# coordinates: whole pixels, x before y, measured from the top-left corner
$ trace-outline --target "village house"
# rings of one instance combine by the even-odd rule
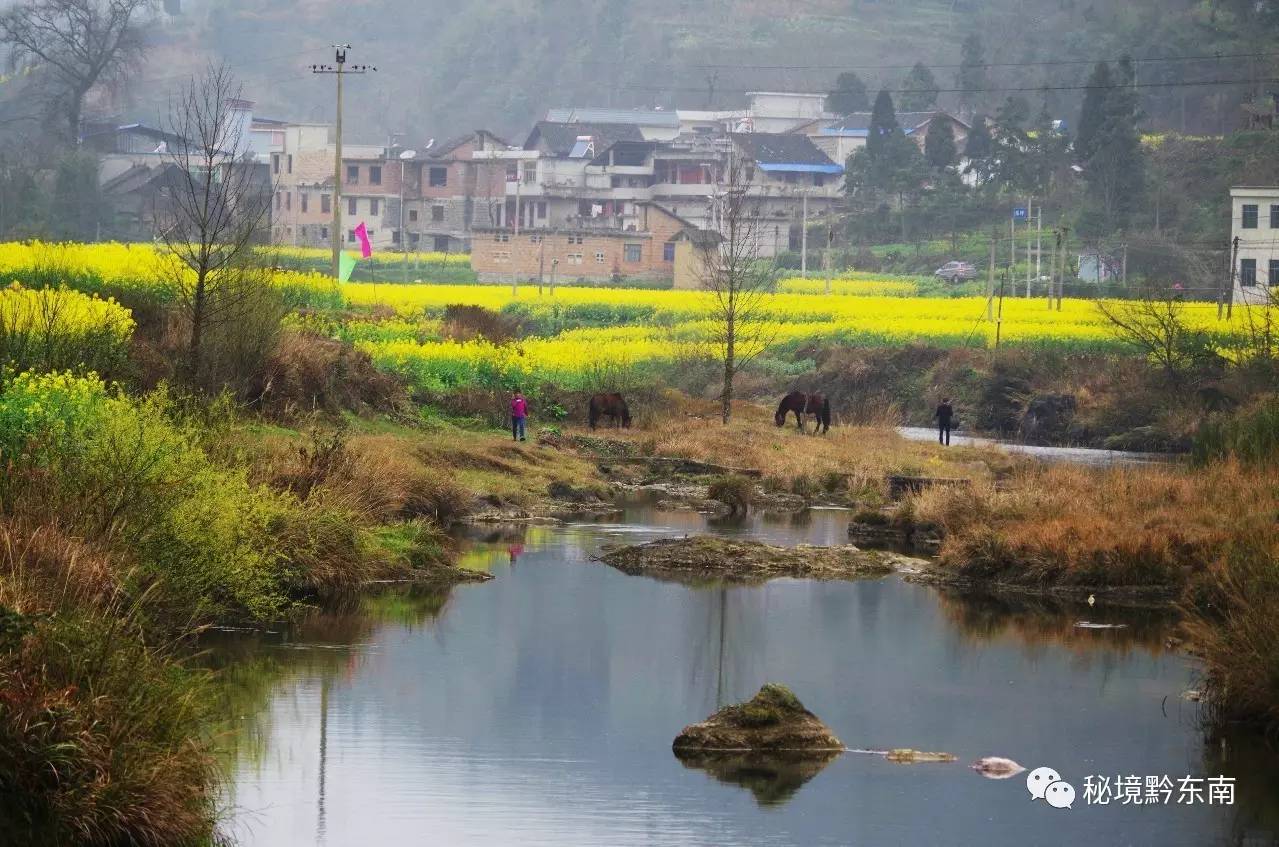
[[[633,228],[584,227],[567,223],[558,226],[516,230],[507,227],[475,229],[471,255],[472,266],[481,281],[529,280],[569,282],[604,282],[620,278],[669,279],[674,275],[677,237],[681,232],[698,229],[693,224],[655,203],[644,201],[639,203]]]
[[[1279,286],[1279,186],[1236,186],[1231,189],[1232,228],[1232,242],[1235,246],[1234,283],[1234,301],[1244,303],[1268,303],[1277,293],[1274,287]]]
[[[440,252],[464,252],[470,249],[473,227],[495,227],[500,219],[500,208],[505,202],[506,164],[482,157],[495,151],[508,150],[509,144],[487,130],[476,130],[422,151],[415,151],[411,159],[397,158],[392,168],[406,168],[404,228],[408,250],[430,250]],[[400,245],[398,207],[394,207],[398,219],[389,223],[395,227],[393,243]]]
[[[870,112],[857,112],[838,118],[813,121],[795,129],[809,137],[821,149],[836,162],[845,163],[852,154],[866,145],[872,116]],[[931,123],[935,121],[944,121],[950,124],[957,150],[963,150],[972,125],[955,116],[939,110],[920,112],[901,112],[897,114],[897,120],[907,138],[917,142],[922,152]]]

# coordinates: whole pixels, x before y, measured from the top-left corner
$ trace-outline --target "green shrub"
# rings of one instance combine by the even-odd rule
[[[744,513],[748,511],[753,501],[754,495],[754,481],[747,477],[739,474],[731,474],[715,478],[708,487],[708,497],[729,506],[733,514]]]
[[[1233,457],[1248,465],[1269,466],[1279,462],[1279,397],[1270,397],[1236,414],[1211,418],[1201,426],[1195,440],[1193,451],[1195,461],[1201,465],[1213,460]]]

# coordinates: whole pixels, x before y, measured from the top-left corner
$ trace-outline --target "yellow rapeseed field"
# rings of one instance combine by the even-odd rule
[[[291,306],[334,314],[339,309],[394,311],[395,319],[367,318],[322,321],[309,327],[325,326],[368,352],[379,366],[403,374],[422,387],[542,381],[584,387],[623,373],[654,377],[666,369],[712,353],[717,329],[714,297],[707,292],[562,286],[555,289],[480,285],[337,283],[325,275],[279,270],[276,279]],[[909,296],[918,290],[910,280],[855,275],[835,280],[829,296],[823,280],[784,279],[776,294],[766,295],[760,307],[768,356],[777,357],[811,343],[890,345],[916,342],[944,346],[992,347],[998,334],[1002,343],[1084,350],[1114,349],[1118,344],[1094,300],[1064,300],[1060,312],[1041,299],[1006,298],[1001,321],[989,320],[990,304],[982,297],[936,298]],[[19,282],[32,287],[66,286],[82,291],[116,294],[139,293],[163,299],[172,297],[171,267],[152,245],[42,243],[0,244],[0,282]],[[460,342],[440,339],[440,316],[450,305],[472,305],[503,312],[521,320],[526,338],[500,346],[481,340]],[[1184,317],[1191,326],[1223,339],[1238,330],[1246,310],[1237,308],[1234,327],[1217,320],[1214,304],[1186,304]],[[323,251],[287,249],[286,253],[317,259]]]

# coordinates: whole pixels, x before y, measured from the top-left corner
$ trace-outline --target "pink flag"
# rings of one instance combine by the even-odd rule
[[[362,222],[355,228],[354,233],[361,246],[361,254],[362,258],[370,258],[372,251],[370,241],[368,237],[367,230],[365,222]]]

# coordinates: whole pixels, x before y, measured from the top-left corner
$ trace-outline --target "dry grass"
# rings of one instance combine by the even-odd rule
[[[1198,471],[1180,468],[1143,468],[1099,470],[1064,466],[1028,466],[998,487],[983,481],[968,490],[935,488],[916,495],[905,510],[914,522],[939,526],[945,537],[939,563],[967,577],[1032,585],[1067,585],[1109,587],[1162,587],[1174,591],[1197,590],[1221,547],[1243,533],[1259,529],[1279,516],[1279,494],[1272,480],[1229,463]]]
[[[626,441],[641,454],[688,458],[740,469],[757,469],[772,486],[801,493],[805,490],[828,490],[836,480],[854,494],[870,496],[883,492],[885,476],[894,474],[987,479],[1007,472],[1017,461],[995,450],[975,448],[941,448],[932,444],[908,441],[886,427],[833,427],[828,434],[819,436],[799,433],[792,421],[782,429],[775,426],[772,410],[755,404],[737,403],[730,425],[722,426],[713,404],[688,401],[651,428],[608,432],[608,438]]]
[[[203,732],[207,695],[202,678],[180,668],[169,649],[144,644],[145,600],[129,600],[114,587],[127,580],[108,557],[51,526],[32,526],[0,519],[0,776],[0,844],[128,844],[151,845],[207,843],[214,825],[213,760]]]

